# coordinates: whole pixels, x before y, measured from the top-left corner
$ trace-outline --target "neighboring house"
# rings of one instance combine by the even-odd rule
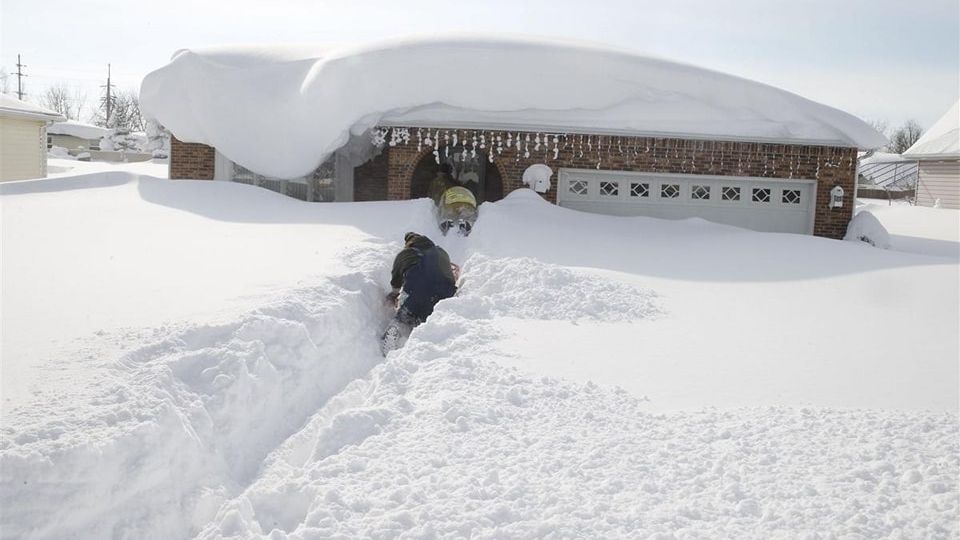
[[[306,200],[380,200],[424,197],[442,161],[450,163],[458,176],[477,179],[479,200],[492,202],[525,185],[524,174],[532,165],[548,165],[547,177],[536,183],[544,199],[568,208],[603,214],[705,219],[763,231],[788,232],[842,238],[853,211],[858,149],[875,149],[887,143],[885,138],[856,117],[767,85],[692,66],[610,50],[520,39],[413,39],[339,50],[279,49],[181,50],[166,66],[146,76],[141,91],[142,108],[171,131],[170,178],[231,180],[273,186],[286,191],[294,184]]]
[[[906,158],[919,161],[919,176],[916,197],[916,201],[918,205],[960,209],[960,99],[915,143],[902,155]]]
[[[68,120],[64,122],[58,122],[48,127],[47,132],[48,147],[55,146],[62,147],[72,151],[83,150],[100,150],[100,142],[102,138],[110,135],[110,130],[105,128],[72,120]]]
[[[24,102],[7,95],[0,95],[0,181],[7,181],[46,177],[46,128],[51,123],[66,119],[57,112],[36,105]]]

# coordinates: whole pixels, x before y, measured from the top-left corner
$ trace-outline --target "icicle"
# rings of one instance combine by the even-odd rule
[[[432,152],[435,158],[436,163],[439,164],[440,164],[439,150],[438,149],[434,149],[434,151]]]
[[[482,133],[481,132],[480,140],[480,144],[479,148],[482,150],[483,149],[485,149],[486,143],[486,139],[484,134]]]
[[[508,132],[507,144],[505,145],[509,148],[513,146],[512,138],[512,134]]]
[[[440,140],[439,136],[439,132],[438,129],[435,133],[434,138],[434,148],[435,150],[439,149]]]
[[[503,150],[503,143],[502,136],[498,134],[496,138],[497,143],[497,147],[496,150],[498,155],[501,155]]]
[[[418,155],[420,151],[421,151],[423,143],[422,136],[422,130],[418,128],[417,133],[418,141],[417,145],[417,149]]]
[[[541,144],[540,133],[537,133],[536,136],[535,142],[535,146],[534,150],[539,152]]]
[[[591,152],[591,154],[593,150],[592,139],[589,135],[587,141],[588,148],[588,152]]]
[[[583,158],[584,154],[583,149],[583,136],[582,133],[579,137],[579,158]]]
[[[458,144],[458,133],[455,131],[452,136],[452,146],[456,147]],[[445,138],[445,143],[446,141],[446,136]]]

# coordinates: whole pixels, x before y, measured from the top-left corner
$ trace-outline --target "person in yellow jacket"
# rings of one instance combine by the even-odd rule
[[[445,190],[438,204],[438,214],[441,231],[445,236],[451,228],[456,228],[459,234],[465,236],[469,234],[478,215],[476,198],[469,188],[461,186],[454,186]]]

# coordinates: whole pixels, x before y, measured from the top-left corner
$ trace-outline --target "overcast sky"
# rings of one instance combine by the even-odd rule
[[[0,0],[0,65],[9,74],[14,73],[17,54],[22,54],[27,92],[35,99],[47,85],[61,81],[86,89],[91,104],[96,101],[109,62],[113,67],[113,82],[123,88],[138,88],[143,75],[164,64],[176,49],[230,43],[353,42],[420,33],[494,32],[530,34],[598,42],[730,73],[768,83],[868,119],[884,119],[894,126],[912,117],[928,128],[959,97],[960,83],[960,9],[958,0],[737,0],[622,1],[586,0],[377,1],[267,0],[128,2],[66,0]]]

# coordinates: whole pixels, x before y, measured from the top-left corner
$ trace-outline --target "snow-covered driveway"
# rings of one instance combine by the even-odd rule
[[[430,231],[429,201],[312,205],[240,184],[158,180],[115,173],[1,186],[3,245],[3,416],[0,449],[0,535],[6,537],[344,537],[711,537],[766,538],[779,536],[954,537],[958,534],[958,264],[952,261],[802,236],[760,234],[694,220],[679,222],[587,215],[553,207],[524,191],[485,207],[470,241],[443,239],[464,270],[461,292],[414,332],[405,348],[381,359],[375,339],[388,314],[382,303],[391,259],[405,230]]]

